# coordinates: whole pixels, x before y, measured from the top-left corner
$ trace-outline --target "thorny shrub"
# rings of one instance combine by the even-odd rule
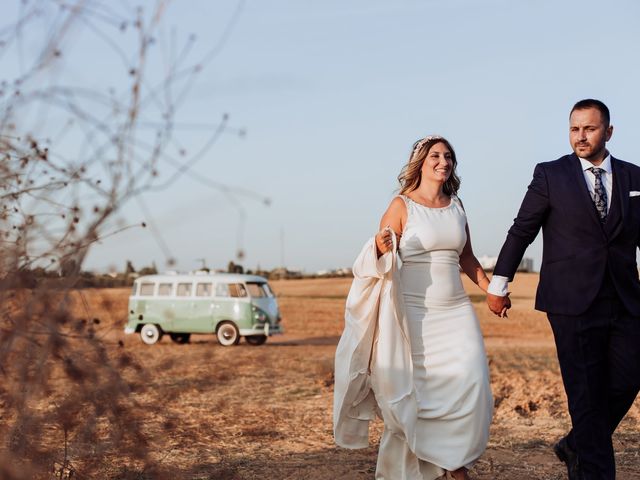
[[[174,134],[175,98],[182,98],[210,54],[202,62],[186,66],[184,58],[170,58],[160,77],[148,74],[166,2],[158,0],[147,10],[125,10],[125,2],[17,0],[17,19],[0,27],[0,71],[5,77],[0,86],[0,478],[18,480],[40,478],[93,478],[114,460],[142,471],[155,468],[149,457],[151,434],[144,429],[144,411],[137,406],[134,393],[142,387],[129,374],[142,368],[122,344],[98,334],[100,318],[94,318],[88,305],[84,316],[71,308],[79,299],[75,287],[85,258],[93,242],[124,228],[109,221],[125,202],[149,189],[167,188],[179,175],[187,174],[195,159],[181,149],[170,151]],[[126,88],[119,92],[95,86],[77,86],[60,73],[75,58],[71,47],[85,36],[90,36],[121,62]],[[218,125],[203,144],[209,148],[218,136],[228,130],[226,114]],[[69,142],[84,145],[77,157],[69,156]],[[171,167],[169,175],[161,176],[161,164]],[[193,40],[190,36],[184,51],[188,51]],[[157,119],[150,129],[147,124],[150,118]],[[95,55],[101,58],[107,55],[102,50]]]

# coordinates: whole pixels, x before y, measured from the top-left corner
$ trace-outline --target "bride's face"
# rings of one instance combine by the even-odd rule
[[[442,183],[446,182],[451,174],[453,165],[451,152],[444,143],[436,143],[429,151],[421,169],[422,176],[422,180],[441,182]]]

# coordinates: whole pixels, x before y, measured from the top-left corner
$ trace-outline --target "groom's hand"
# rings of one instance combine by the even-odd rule
[[[507,311],[511,306],[511,302],[509,298],[509,293],[505,296],[499,296],[487,293],[486,301],[489,308],[492,312],[498,316],[506,318],[508,316]]]

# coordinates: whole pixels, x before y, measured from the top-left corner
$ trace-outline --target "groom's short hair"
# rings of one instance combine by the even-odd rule
[[[594,99],[584,99],[579,101],[575,104],[571,110],[570,115],[576,110],[582,110],[590,108],[594,108],[600,111],[606,127],[609,127],[610,121],[610,113],[608,108],[602,101]]]

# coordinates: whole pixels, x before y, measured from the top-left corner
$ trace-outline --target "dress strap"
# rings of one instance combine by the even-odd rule
[[[451,197],[451,201],[455,203],[462,211],[465,211],[464,207],[461,201],[457,195],[456,194],[452,194]]]
[[[402,194],[395,195],[397,196],[395,197],[400,198],[403,200],[407,214],[407,219],[411,214],[411,206],[412,200],[408,197],[407,196]]]
[[[407,208],[408,209],[410,199],[405,195],[401,194],[396,195],[397,198],[401,198],[405,204],[405,205]]]

